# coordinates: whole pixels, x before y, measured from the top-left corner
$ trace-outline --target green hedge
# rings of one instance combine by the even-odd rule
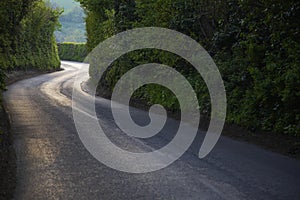
[[[59,27],[58,19],[62,11],[59,9],[52,8],[48,1],[36,0],[1,0],[0,3],[0,80],[0,94],[5,88],[5,74],[7,70],[25,69],[52,70],[60,67],[60,61],[58,55],[57,47],[54,35],[54,31]],[[1,102],[1,93],[0,95],[0,104]]]
[[[67,43],[58,43],[58,48],[59,56],[61,60],[76,61],[80,62],[84,61],[84,60],[88,53],[87,54],[86,44],[82,43],[71,43],[65,42]]]
[[[226,87],[228,107],[227,122],[237,124],[253,131],[261,130],[300,136],[300,66],[300,20],[299,16],[300,8],[300,0],[280,1],[267,0],[258,2],[251,0],[215,1],[165,0],[152,1],[138,0],[102,1],[84,0],[78,0],[86,10],[87,14],[86,22],[87,26],[87,45],[90,51],[100,42],[119,32],[136,27],[142,27],[155,26],[169,28],[187,34],[197,41],[207,49],[217,63]],[[118,59],[106,73],[105,79],[101,80],[98,93],[109,96],[119,78],[130,69],[139,64],[157,62],[173,67],[185,76],[194,88],[199,99],[201,112],[210,115],[210,100],[206,87],[198,73],[193,70],[188,64],[177,57],[166,52],[147,50],[132,52]],[[148,85],[135,92],[135,97],[143,100],[150,104],[156,103],[161,104],[170,109],[176,111],[180,108],[173,95],[168,91],[156,85]]]
[[[13,0],[1,0],[0,5],[0,21],[1,19],[0,29],[0,89],[3,88],[3,77],[6,70],[35,68],[36,69],[45,70],[56,69],[60,67],[60,61],[58,55],[56,42],[55,41],[54,32],[59,25],[58,19],[61,12],[61,10],[52,8],[49,4],[44,1],[34,0]]]

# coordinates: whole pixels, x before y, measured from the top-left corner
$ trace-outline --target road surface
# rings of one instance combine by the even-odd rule
[[[63,71],[52,73],[21,81],[9,86],[8,91],[4,93],[4,102],[11,120],[11,127],[17,159],[17,186],[14,195],[15,199],[29,200],[34,199],[149,199],[178,199],[182,200],[193,199],[219,199],[232,200],[236,199],[271,200],[281,199],[286,200],[300,199],[300,161],[264,150],[256,146],[222,137],[217,144],[212,152],[204,159],[199,159],[196,153],[201,143],[199,136],[189,150],[178,160],[168,167],[158,171],[142,174],[132,174],[117,171],[106,166],[98,161],[85,149],[78,136],[72,117],[71,98],[74,79],[83,64],[71,62],[62,62]],[[96,105],[97,114],[109,138],[116,144],[129,151],[146,151],[160,147],[167,143],[167,137],[155,137],[150,140],[135,140],[123,135],[113,122],[108,100],[99,98]],[[138,113],[145,116],[147,122],[146,112],[134,109]],[[173,131],[175,125],[165,130],[166,134]],[[170,118],[170,124],[175,123]]]

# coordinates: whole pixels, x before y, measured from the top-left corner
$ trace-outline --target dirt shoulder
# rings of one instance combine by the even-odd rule
[[[236,140],[242,141],[260,146],[263,148],[273,152],[279,153],[290,157],[295,158],[300,160],[300,137],[283,134],[269,132],[265,132],[261,131],[252,132],[233,124],[226,124],[222,133],[223,135],[227,136]]]

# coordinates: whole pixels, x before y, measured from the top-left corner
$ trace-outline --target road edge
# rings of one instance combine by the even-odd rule
[[[15,152],[14,145],[13,147],[14,142],[13,135],[11,131],[11,122],[9,112],[5,106],[4,102],[0,99],[0,119],[1,117],[0,125],[0,199],[13,199],[16,187],[17,181],[17,163],[16,165],[17,158]],[[45,71],[32,69],[30,70],[14,70],[6,73],[6,78],[5,82],[6,86],[8,86],[20,81],[32,78],[41,75],[63,70],[62,68],[55,70],[47,70]],[[1,91],[1,95],[6,90]]]

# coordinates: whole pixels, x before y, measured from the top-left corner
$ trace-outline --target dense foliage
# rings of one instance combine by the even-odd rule
[[[87,13],[86,23],[87,27],[87,46],[90,51],[100,42],[119,32],[136,27],[157,26],[177,30],[190,36],[204,46],[214,59],[220,69],[225,85],[228,98],[228,113],[227,118],[228,122],[238,124],[252,130],[263,130],[296,135],[300,135],[300,50],[300,2],[296,0],[226,0],[222,1],[216,0],[84,0],[78,0]],[[191,83],[197,93],[202,113],[209,115],[210,105],[206,87],[201,78],[185,61],[172,54],[155,50],[145,50],[132,52],[123,56],[114,63],[106,74],[105,80],[101,80],[100,88],[101,92],[107,91],[111,92],[117,80],[129,69],[141,63],[158,62],[171,66],[182,73]],[[135,97],[143,100],[150,104],[155,103],[160,103],[172,110],[179,110],[177,100],[168,90],[156,85],[149,85],[137,91]]]
[[[84,61],[85,57],[87,56],[87,52],[86,45],[83,43],[69,43],[65,42],[67,43],[58,43],[58,48],[59,56],[61,60],[76,61],[80,62]]]
[[[51,8],[49,2],[48,3],[41,0],[1,0],[0,5],[0,21],[1,19],[0,29],[0,82],[3,88],[3,82],[4,70],[20,69],[35,68],[44,70],[45,69],[49,69],[58,68],[60,65],[55,39],[53,34],[58,25],[58,18],[60,14],[59,10]]]
[[[220,42],[224,43],[229,40],[231,43],[217,46],[223,51],[219,51],[216,59],[222,69],[223,75],[227,83],[227,92],[230,98],[228,120],[253,129],[260,129],[271,131],[300,135],[300,78],[300,14],[300,2],[296,0],[281,1],[281,0],[265,1],[237,1],[239,3],[232,7],[228,19],[229,21],[224,30],[219,31],[217,36]]]

